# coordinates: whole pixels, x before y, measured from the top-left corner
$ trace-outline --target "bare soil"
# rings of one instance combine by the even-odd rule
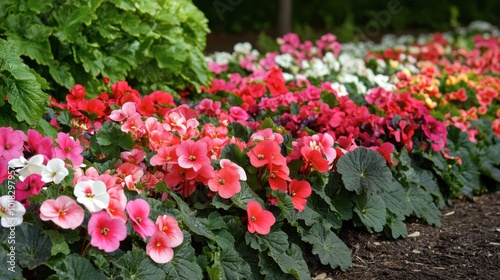
[[[313,275],[314,280],[331,279],[469,279],[500,279],[500,191],[476,197],[472,200],[453,200],[452,205],[443,209],[442,227],[435,227],[427,225],[424,221],[413,219],[406,224],[410,236],[405,239],[391,240],[386,238],[384,234],[371,234],[358,228],[350,228],[340,233],[339,237],[350,247],[353,261],[353,266],[345,272],[319,267]]]

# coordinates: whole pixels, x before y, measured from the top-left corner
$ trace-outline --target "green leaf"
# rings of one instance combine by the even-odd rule
[[[246,206],[250,200],[254,200],[258,202],[262,205],[264,205],[265,204],[263,200],[250,188],[246,182],[242,181],[240,181],[241,187],[241,191],[233,196],[231,199],[236,206],[244,210],[246,210]]]
[[[229,124],[228,127],[231,131],[233,136],[244,141],[248,141],[249,140],[251,131],[250,130],[247,126],[245,126],[240,123],[236,122],[233,122]]]
[[[383,200],[386,207],[389,210],[397,216],[401,218],[404,218],[406,212],[405,210],[406,206],[404,202],[405,196],[404,190],[401,184],[394,179],[390,185],[389,184],[389,189],[385,192],[380,195]]]
[[[20,122],[26,121],[30,126],[34,124],[42,117],[46,110],[47,106],[46,102],[50,96],[42,92],[36,77],[24,63],[20,57],[15,52],[12,47],[7,41],[0,39],[0,68],[0,77],[5,82],[8,100],[11,105],[12,110],[16,113],[16,119]]]
[[[288,247],[289,243],[288,242],[288,237],[286,233],[280,230],[271,230],[270,234],[265,235],[261,235],[256,233],[252,234],[247,231],[245,235],[246,243],[248,244],[253,248],[260,251],[265,251],[271,248],[279,253],[284,253]]]
[[[440,219],[441,213],[434,203],[431,195],[420,187],[410,185],[409,187],[405,189],[405,203],[408,207],[407,213],[404,214],[407,216],[412,213],[418,217],[423,218],[431,225],[441,226],[441,222]]]
[[[175,248],[174,258],[168,263],[160,267],[166,273],[166,277],[161,279],[177,279],[190,280],[203,279],[203,273],[201,267],[197,264],[194,249],[191,245],[191,238],[188,232],[183,231],[184,235],[184,241],[179,247]]]
[[[300,248],[295,244],[290,244],[295,248],[291,250],[287,250],[287,252],[283,253],[278,252],[270,247],[268,254],[278,265],[282,271],[293,276],[298,279],[310,279],[311,277],[309,273],[307,265],[302,255]],[[292,257],[290,253],[295,253]]]
[[[220,197],[220,195],[216,194],[213,198],[211,202],[212,205],[219,209],[229,210],[228,209],[232,206],[232,203],[228,200]]]
[[[50,239],[39,226],[24,223],[15,227],[16,247],[16,257],[20,266],[32,269],[42,264],[50,258],[53,245]]]
[[[57,130],[49,123],[44,119],[39,119],[37,123],[36,124],[35,129],[43,135],[49,136],[54,139],[57,138]]]
[[[362,222],[367,228],[369,232],[375,231],[376,232],[381,232],[386,222],[386,207],[384,201],[380,195],[361,195],[353,197],[353,200],[355,203],[354,211],[358,216]]]
[[[243,242],[237,244],[235,248],[240,255],[250,267],[251,272],[246,275],[246,279],[253,280],[257,280],[263,278],[260,274],[261,269],[259,266],[259,260],[260,259],[255,256],[259,253],[251,248]]]
[[[248,263],[247,263],[243,259],[234,248],[228,248],[224,250],[220,253],[220,257],[218,259],[214,260],[216,264],[220,265],[222,271],[221,275],[223,276],[219,279],[247,279],[247,275],[251,274],[251,269]]]
[[[326,193],[326,187],[332,188],[332,186],[327,186],[327,184],[329,184],[330,179],[334,176],[332,172],[325,173],[321,173],[317,171],[313,171],[310,175],[308,179],[311,184],[312,190],[320,197],[324,200],[329,207],[331,211],[338,213],[338,212],[331,199],[330,195]]]
[[[119,270],[120,274],[123,279],[165,279],[166,275],[162,270],[155,265],[152,261],[145,253],[144,249],[133,248],[133,249],[122,256],[114,263]]]
[[[58,279],[72,279],[93,280],[106,279],[105,275],[100,271],[95,268],[88,259],[76,254],[72,254],[66,257],[65,257],[62,263],[64,265],[58,265],[52,268],[56,271]]]
[[[326,228],[319,223],[315,223],[310,229],[302,228],[301,231],[303,235],[302,240],[313,245],[312,253],[318,256],[323,265],[329,265],[332,269],[336,269],[338,266],[343,272],[352,265],[351,256],[348,248],[330,229]]]
[[[169,195],[174,198],[179,208],[182,218],[183,223],[194,233],[200,236],[203,236],[211,240],[216,241],[216,236],[212,230],[206,225],[209,224],[209,220],[205,218],[200,218],[196,217],[196,212],[191,210],[188,204],[181,199],[181,198],[171,191],[170,190]]]
[[[244,168],[250,164],[248,156],[235,144],[229,144],[225,146],[221,152],[220,159],[228,159],[233,162]]]
[[[351,198],[351,193],[349,193],[343,186],[340,188],[335,192],[330,194],[330,192],[328,193],[329,197],[331,197],[332,203],[335,207],[340,215],[342,220],[348,220],[352,219],[353,215],[353,207],[354,205]]]
[[[0,271],[0,279],[10,279],[14,280],[21,279],[25,279],[22,275],[22,270],[17,264],[15,260],[16,258],[16,251],[15,246],[9,247],[7,252],[1,245],[0,248],[0,261],[3,265]]]
[[[65,255],[69,255],[70,254],[70,250],[68,244],[65,242],[64,237],[62,234],[56,231],[52,230],[45,230],[44,233],[48,235],[50,238],[53,244],[52,250],[51,251],[51,255],[54,256],[58,254],[59,253],[61,253]]]
[[[261,274],[265,275],[264,279],[269,280],[287,280],[290,278],[283,273],[281,269],[275,261],[270,257],[262,252],[258,254],[259,263],[258,263],[260,270]]]
[[[293,223],[296,219],[297,210],[295,210],[290,195],[287,194],[279,190],[274,190],[276,191],[272,191],[272,196],[278,198],[278,201],[276,205],[280,208],[281,214],[284,218],[285,217],[288,221]]]
[[[271,119],[273,118],[267,117],[266,117],[260,126],[260,130],[262,130],[268,128],[274,129],[275,128],[275,124],[273,120]]]
[[[492,164],[496,165],[500,165],[500,143],[497,144],[489,146],[485,149],[484,156],[485,154],[486,158],[490,160]]]
[[[381,193],[387,190],[392,178],[392,174],[390,170],[387,166],[384,158],[380,154],[375,151],[367,149],[363,147],[358,147],[352,152],[346,154],[340,158],[337,164],[337,170],[342,176],[342,180],[346,189],[354,191],[358,194],[364,193],[377,194]]]
[[[407,235],[407,230],[406,225],[403,221],[404,218],[398,216],[394,214],[389,211],[388,215],[387,216],[387,220],[386,225],[384,229],[386,234],[386,236],[396,239],[400,237],[406,237]]]

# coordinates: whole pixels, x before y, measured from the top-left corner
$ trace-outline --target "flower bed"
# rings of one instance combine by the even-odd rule
[[[237,44],[234,54],[217,53],[207,58],[209,66],[216,76],[201,92],[188,91],[173,93],[158,91],[143,96],[125,81],[105,82],[106,90],[89,100],[84,85],[75,85],[62,103],[52,99],[45,118],[51,125],[23,131],[0,126],[0,181],[3,187],[0,210],[2,222],[0,258],[10,265],[0,275],[11,278],[33,277],[100,278],[247,279],[295,277],[301,279],[310,278],[307,260],[311,255],[325,265],[346,271],[352,264],[348,247],[336,235],[347,222],[372,232],[384,232],[391,238],[407,237],[405,219],[413,215],[432,225],[440,226],[440,210],[451,197],[478,194],[498,187],[500,180],[500,133],[499,78],[500,40],[495,36],[462,34],[458,37],[435,35],[424,42],[396,46],[372,47],[365,53],[359,53],[360,48],[344,48],[331,33],[314,42],[301,42],[294,33],[279,39],[280,51],[260,54],[248,44]]]

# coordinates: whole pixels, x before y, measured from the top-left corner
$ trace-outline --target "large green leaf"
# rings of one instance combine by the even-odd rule
[[[262,252],[258,254],[260,272],[265,276],[264,279],[269,280],[285,280],[289,279],[289,276],[288,276],[284,273],[283,272],[277,263],[269,256]]]
[[[431,225],[441,226],[441,219],[440,221],[441,212],[434,203],[431,195],[420,187],[411,185],[405,189],[405,203],[407,206],[405,215],[407,216],[412,213],[418,217],[423,218]]]
[[[203,279],[203,275],[201,267],[197,264],[194,249],[191,245],[191,238],[189,234],[184,231],[184,241],[179,247],[175,248],[175,252],[174,257],[171,261],[161,267],[166,275],[166,279],[177,279],[190,280]]]
[[[268,254],[278,265],[282,271],[288,274],[292,275],[297,279],[310,279],[310,276],[307,265],[302,255],[302,252],[299,247],[295,244],[291,244],[292,247],[284,253],[280,253],[270,247]]]
[[[95,268],[88,259],[81,256],[77,254],[72,254],[64,258],[62,265],[58,265],[53,267],[56,271],[56,274],[59,279],[74,279],[91,280],[95,280],[106,279],[105,275],[100,271]]]
[[[26,122],[31,125],[38,121],[46,111],[47,106],[46,102],[50,96],[41,91],[40,86],[35,75],[30,70],[23,62],[20,57],[16,54],[12,47],[7,41],[0,39],[0,70],[0,76],[5,84],[5,87],[0,87],[0,90],[7,90],[8,101],[11,105],[12,110],[16,113],[16,119],[20,122]],[[2,84],[0,79],[0,85]]]
[[[48,235],[50,238],[53,244],[53,246],[51,251],[51,255],[54,256],[58,254],[59,253],[61,253],[65,255],[69,255],[70,254],[70,250],[68,245],[64,239],[64,236],[60,233],[56,231],[52,230],[45,230],[44,233]]]
[[[386,225],[384,229],[386,236],[396,239],[400,237],[405,237],[407,236],[407,232],[406,225],[403,221],[404,218],[398,216],[394,214],[389,211],[387,215],[387,220]]]
[[[287,249],[289,245],[288,236],[286,233],[280,230],[275,230],[273,229],[270,233],[265,235],[261,235],[256,233],[252,234],[247,231],[245,235],[246,243],[248,244],[253,248],[260,251],[265,251],[271,248],[279,253],[284,253]]]
[[[251,274],[251,270],[250,266],[239,254],[234,248],[228,248],[221,251],[217,259],[214,260],[216,266],[220,266],[221,276],[219,279],[229,280],[236,279],[247,279],[248,274]]]
[[[404,202],[405,198],[405,193],[403,188],[401,184],[397,181],[393,180],[389,186],[389,190],[385,192],[380,195],[383,200],[385,205],[387,209],[400,218],[404,219],[404,214],[408,211],[405,211],[406,205]]]
[[[42,264],[50,258],[51,254],[51,250],[53,245],[50,239],[39,226],[26,223],[20,225],[15,227],[16,258],[20,266],[32,269]]]
[[[164,271],[163,271],[156,265],[153,262],[145,253],[144,249],[133,248],[131,251],[129,251],[115,262],[114,263],[119,270],[120,275],[125,279],[165,279],[166,275]]]
[[[344,155],[340,158],[337,164],[337,170],[342,176],[342,180],[346,189],[354,191],[358,194],[364,193],[377,194],[386,191],[392,179],[392,174],[390,170],[387,166],[384,158],[380,154],[375,151],[361,147],[355,148],[355,150]]]
[[[334,269],[338,267],[343,271],[352,266],[352,262],[350,252],[348,248],[330,229],[323,226],[318,222],[309,228],[302,228],[301,231],[303,235],[302,239],[306,242],[313,245],[312,253],[318,256],[322,264],[327,265]]]
[[[23,279],[22,272],[21,268],[17,265],[16,260],[16,255],[15,246],[14,248],[13,246],[14,250],[10,251],[11,248],[9,246],[9,251],[6,251],[1,245],[0,248],[0,261],[3,265],[2,266],[3,269],[0,270],[0,279],[13,279],[11,280]]]
[[[246,182],[242,181],[240,181],[241,187],[241,191],[233,196],[231,199],[236,206],[244,210],[246,210],[246,206],[250,200],[254,200],[260,203],[260,204],[264,204],[264,201],[250,188]]]
[[[366,226],[369,232],[375,231],[376,232],[381,232],[386,222],[386,206],[383,199],[380,195],[364,195],[355,196],[353,199],[356,205],[355,204],[354,210],[360,219],[362,223]]]

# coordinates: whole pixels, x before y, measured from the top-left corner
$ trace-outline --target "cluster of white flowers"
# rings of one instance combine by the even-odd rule
[[[48,161],[46,166],[43,164],[44,160],[44,156],[39,154],[32,157],[28,160],[22,156],[18,159],[14,159],[10,160],[8,164],[10,168],[17,169],[17,173],[19,174],[19,180],[24,181],[30,174],[40,174],[42,177],[42,181],[46,183],[53,182],[59,184],[69,173],[68,169],[66,168],[63,160],[58,158],[54,158]]]

